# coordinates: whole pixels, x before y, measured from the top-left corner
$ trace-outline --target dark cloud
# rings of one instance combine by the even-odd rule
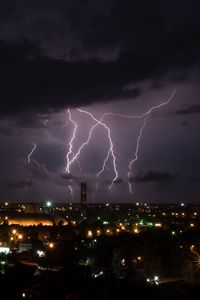
[[[146,172],[142,172],[134,178],[133,177],[132,182],[166,182],[164,183],[171,182],[175,182],[178,178],[178,176],[174,174],[169,173],[164,171],[156,171],[150,170]]]
[[[192,105],[186,105],[182,108],[179,109],[174,112],[174,114],[184,115],[191,114],[199,114],[200,112],[200,104],[194,104]]]
[[[75,107],[92,103],[96,101],[107,101],[113,99],[129,98],[138,96],[140,92],[138,88],[128,89],[124,87],[128,81],[120,71],[120,65],[116,62],[107,63],[103,64],[97,61],[77,62],[69,62],[42,57],[31,58],[31,46],[25,42],[15,44],[11,43],[11,50],[2,53],[0,45],[0,53],[3,60],[10,63],[2,66],[0,72],[1,84],[0,82],[1,97],[4,101],[1,110],[1,114],[10,114],[15,113],[20,114],[24,111],[33,110],[45,112],[51,109],[60,109],[69,106]],[[14,57],[12,56],[13,46],[16,50]],[[10,45],[6,45],[6,49],[9,49]]]
[[[31,47],[27,47],[27,43],[19,43],[14,46],[16,50],[14,59],[11,53],[11,64],[9,53],[13,51],[13,42],[10,50],[4,54],[0,53],[4,60],[10,63],[3,65],[0,71],[0,96],[4,100],[0,114],[19,114],[23,112],[32,110],[39,111],[44,113],[52,109],[58,110],[67,106],[75,107],[83,105],[88,105],[94,102],[102,102],[121,99],[128,99],[136,97],[141,93],[137,86],[137,81],[147,79],[154,79],[164,73],[169,71],[170,66],[165,55],[161,60],[157,54],[148,55],[143,53],[136,54],[133,52],[127,51],[120,54],[120,57],[115,61],[103,63],[97,60],[82,61],[74,62],[68,62],[61,60],[42,57],[31,57]],[[131,89],[127,89],[127,84],[135,81],[135,87]],[[184,55],[182,58],[185,61]]]
[[[23,112],[17,116],[15,123],[13,125],[16,127],[22,128],[26,128],[35,129],[42,128],[46,127],[50,119],[50,116],[47,114],[38,114],[37,112],[31,111],[33,112],[29,111],[27,112]]]
[[[137,97],[141,92],[137,86],[139,81],[148,79],[152,81],[152,87],[156,88],[164,86],[163,79],[166,74],[170,74],[172,81],[186,80],[190,68],[199,66],[200,50],[200,21],[197,13],[199,6],[199,1],[180,1],[174,2],[169,0],[164,3],[158,0],[150,1],[143,0],[139,1],[103,1],[96,3],[90,0],[85,1],[77,0],[72,2],[62,0],[59,6],[56,1],[29,1],[29,5],[24,1],[15,3],[11,1],[1,2],[1,13],[0,20],[2,27],[0,49],[0,96],[2,100],[1,115],[10,114],[19,114],[26,110],[45,112],[52,109],[58,110],[68,106],[74,107],[99,102]],[[133,89],[126,89],[128,83],[132,85]]]

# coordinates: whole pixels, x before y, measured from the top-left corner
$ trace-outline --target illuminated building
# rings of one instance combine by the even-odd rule
[[[52,226],[55,224],[57,224],[62,221],[64,225],[66,222],[62,217],[54,215],[50,215],[39,213],[41,214],[31,214],[25,213],[27,214],[11,213],[10,213],[6,215],[7,219],[5,220],[7,221],[9,225],[17,225],[15,224],[22,226],[35,226],[39,225],[48,226]],[[2,216],[0,220],[0,223],[3,223],[5,219],[5,216]]]

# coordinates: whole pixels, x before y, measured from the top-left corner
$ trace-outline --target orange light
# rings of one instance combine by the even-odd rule
[[[55,244],[51,242],[50,244],[49,242],[49,248],[52,249],[53,249],[55,245],[53,245]]]
[[[136,234],[140,233],[139,232],[138,228],[134,228],[134,233]]]
[[[18,239],[21,239],[19,240],[23,239],[23,235],[21,234],[19,234],[18,237]]]
[[[91,230],[88,230],[87,235],[88,239],[89,238],[93,237],[93,234]]]

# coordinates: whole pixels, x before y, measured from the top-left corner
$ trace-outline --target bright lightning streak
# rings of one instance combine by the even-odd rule
[[[87,140],[83,143],[82,144],[78,150],[76,154],[74,154],[71,160],[69,160],[68,164],[68,168],[70,168],[71,164],[76,160],[77,160],[80,155],[81,152],[84,147],[87,146],[91,138],[93,131],[96,127],[96,126],[100,124],[100,121],[97,120],[97,123],[91,127]],[[78,109],[77,109],[78,111],[83,112],[85,111],[82,111]]]
[[[138,155],[140,143],[140,140],[142,136],[143,131],[146,125],[148,117],[149,117],[149,114],[145,116],[142,127],[140,129],[136,144],[135,157],[130,161],[128,169],[128,180],[129,190],[131,194],[133,194],[132,187],[130,180],[132,173],[132,169],[133,165],[138,159]]]
[[[27,163],[30,163],[31,159],[31,157],[34,151],[35,151],[37,146],[36,143],[33,143],[33,148],[32,148],[30,153],[28,154],[27,159]]]
[[[70,121],[72,123],[73,127],[72,135],[70,140],[69,143],[69,149],[66,156],[67,162],[66,168],[65,170],[67,174],[70,174],[70,157],[73,156],[74,156],[72,149],[73,149],[73,143],[76,137],[76,134],[78,126],[74,120],[73,121],[72,116],[70,110],[70,109],[67,110],[68,116],[68,121],[66,122]],[[73,197],[73,189],[71,185],[70,184],[68,185],[71,196]]]
[[[102,173],[103,173],[105,169],[106,165],[107,162],[110,156],[110,152],[111,154],[110,150],[110,148],[105,159],[103,163],[102,168],[97,174],[98,178],[101,174]]]
[[[176,88],[171,95],[168,99],[168,100],[152,107],[147,111],[140,115],[128,115],[120,114],[109,112],[103,114],[102,119],[103,120],[105,116],[110,116],[108,115],[124,118],[139,119],[143,118],[148,115],[152,113],[151,112],[160,108],[170,103],[174,96],[177,90]]]
[[[136,148],[134,156],[134,158],[130,161],[128,169],[128,180],[129,190],[131,194],[133,194],[132,187],[130,180],[132,173],[132,168],[134,164],[138,159],[138,155],[140,143],[141,138],[144,130],[147,123],[148,118],[153,111],[161,108],[166,105],[170,103],[174,96],[176,92],[176,90],[174,90],[174,91],[168,99],[168,100],[150,108],[148,111],[139,116],[128,116],[128,118],[133,117],[139,118],[144,118],[143,124],[141,128],[140,129],[139,134],[137,139]],[[124,117],[124,115],[119,115],[117,116]]]
[[[69,108],[67,111],[68,112],[69,120],[73,125],[74,126],[72,136],[69,142],[69,148],[68,152],[66,156],[67,162],[66,169],[66,173],[70,174],[70,156],[72,155],[74,156],[72,151],[73,147],[73,143],[75,138],[76,138],[76,134],[77,130],[78,127],[76,123],[72,118],[71,113]]]
[[[79,109],[80,108],[76,109],[80,112],[84,113],[90,116],[96,123],[92,128],[93,128],[92,131],[96,126],[100,124],[102,126],[107,130],[108,138],[110,147],[109,148],[107,156],[105,160],[104,161],[105,165],[107,160],[110,155],[112,156],[112,160],[114,175],[114,179],[113,177],[112,182],[110,186],[109,185],[110,192],[114,183],[117,179],[118,178],[118,174],[116,162],[116,158],[114,152],[114,147],[111,136],[111,131],[109,127],[104,123],[102,121],[104,114],[100,120],[99,120],[94,117],[93,114],[85,110]],[[91,129],[90,132],[89,138],[88,143],[91,137]],[[88,144],[87,142],[86,144]]]
[[[115,175],[109,188],[111,190],[115,181],[117,180],[118,176],[118,172],[116,162],[116,158],[114,150],[114,146],[112,141],[110,128],[102,120],[107,116],[111,115],[116,117],[136,119],[144,119],[142,126],[140,129],[139,134],[137,138],[136,148],[134,158],[130,161],[128,171],[128,176],[129,190],[132,194],[132,189],[131,185],[130,180],[132,173],[132,169],[135,162],[137,161],[138,157],[140,142],[143,132],[147,123],[148,118],[153,111],[157,110],[170,103],[176,93],[176,89],[167,100],[161,103],[152,107],[145,112],[139,115],[130,115],[118,114],[109,112],[103,114],[100,120],[96,119],[93,114],[85,110],[77,108],[78,112],[84,113],[90,116],[95,123],[91,128],[87,139],[79,148],[75,155],[72,151],[73,145],[74,140],[76,136],[77,126],[76,122],[73,120],[69,108],[68,110],[69,120],[74,126],[73,134],[69,143],[69,150],[67,154],[67,161],[66,172],[70,174],[70,168],[72,164],[75,160],[77,161],[84,147],[88,145],[92,136],[94,129],[99,125],[103,126],[107,132],[109,143],[109,148],[101,169],[97,174],[97,178],[104,172],[107,162],[111,156],[112,157],[113,171]]]

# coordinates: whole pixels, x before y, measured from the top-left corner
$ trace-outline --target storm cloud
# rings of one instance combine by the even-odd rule
[[[1,15],[0,52],[0,96],[2,100],[1,115],[19,114],[24,111],[46,112],[59,110],[65,107],[73,107],[89,105],[93,103],[133,99],[139,95],[142,91],[138,86],[139,81],[152,80],[152,87],[157,88],[166,84],[164,76],[168,75],[174,82],[187,79],[186,75],[194,66],[199,68],[200,54],[200,23],[198,13],[199,1],[167,1],[163,2],[156,0],[150,2],[143,0],[138,2],[132,1],[103,1],[96,3],[90,0],[83,2],[79,0],[71,2],[61,1],[58,6],[57,1],[34,1],[30,0],[28,6],[26,1],[17,2],[9,1],[1,1],[0,6]]]

